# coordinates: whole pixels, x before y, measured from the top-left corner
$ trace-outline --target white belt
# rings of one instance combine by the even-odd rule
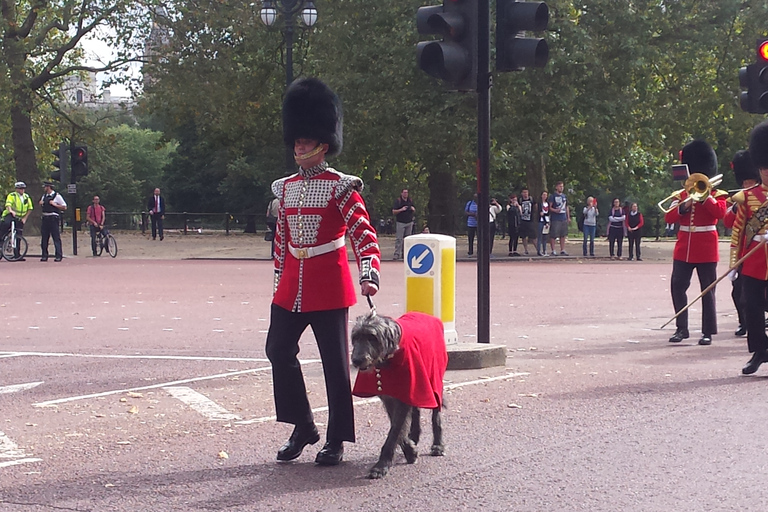
[[[716,225],[696,226],[687,226],[681,225],[679,228],[680,231],[689,232],[697,232],[716,231],[717,228]]]
[[[758,234],[760,235],[756,235],[753,237],[753,241],[760,243],[761,242],[764,240],[764,235],[762,235]]]
[[[343,236],[330,242],[321,245],[301,248],[297,248],[288,243],[288,251],[297,259],[306,259],[328,253],[336,250],[345,246],[345,237]]]

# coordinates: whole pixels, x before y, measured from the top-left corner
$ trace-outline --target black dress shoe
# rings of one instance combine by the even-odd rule
[[[55,257],[54,262],[61,262],[62,260],[62,258],[56,258]]]
[[[677,329],[673,336],[669,338],[669,342],[673,343],[677,343],[683,341],[681,340],[686,339],[689,337],[689,333],[687,330],[681,329]]]
[[[747,375],[755,373],[759,369],[760,365],[768,360],[768,352],[764,351],[756,351],[752,356],[748,363],[742,368],[742,374]]]
[[[295,459],[300,456],[305,446],[310,444],[314,444],[318,442],[320,438],[316,427],[313,422],[312,424],[300,426],[297,425],[289,439],[279,450],[277,456],[277,460],[282,461],[289,461]]]
[[[703,335],[698,342],[699,345],[711,345],[712,341],[711,336],[709,335]]]
[[[343,455],[343,442],[339,441],[327,441],[321,450],[317,454],[315,462],[320,465],[333,466],[337,465],[342,461]]]
[[[39,260],[42,262],[44,262],[48,260],[48,257],[43,257]]]
[[[746,327],[740,325],[738,329],[736,330],[734,334],[737,336],[742,336],[746,335],[747,331]]]

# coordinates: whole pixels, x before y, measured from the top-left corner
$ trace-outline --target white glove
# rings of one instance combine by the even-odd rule
[[[763,240],[764,242],[768,242],[768,233],[761,235],[763,236]]]
[[[737,270],[735,269],[734,269],[730,271],[728,275],[729,280],[733,282],[734,281],[738,278],[739,275]]]

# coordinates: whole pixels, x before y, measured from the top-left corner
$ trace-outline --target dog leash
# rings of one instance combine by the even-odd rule
[[[376,307],[373,302],[370,295],[366,295],[367,300],[372,314],[375,315],[376,313]]]

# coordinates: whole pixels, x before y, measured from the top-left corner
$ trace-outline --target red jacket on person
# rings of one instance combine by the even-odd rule
[[[765,235],[766,228],[764,223],[758,222],[759,229],[755,232],[746,233],[746,225],[757,213],[763,205],[768,204],[768,186],[760,184],[739,192],[733,196],[736,207],[736,213],[732,228],[730,267],[760,242],[753,240],[756,235]],[[768,281],[768,244],[766,244],[742,263],[740,272],[744,275],[763,281]],[[750,234],[753,238],[747,239]]]
[[[717,223],[725,216],[726,208],[725,199],[728,193],[713,189],[708,197],[702,202],[687,202],[688,210],[681,215],[677,203],[673,202],[674,208],[665,215],[665,223],[679,223],[676,243],[673,254],[673,259],[690,263],[709,263],[719,261]],[[682,191],[679,199],[680,203],[689,196],[686,191]]]

